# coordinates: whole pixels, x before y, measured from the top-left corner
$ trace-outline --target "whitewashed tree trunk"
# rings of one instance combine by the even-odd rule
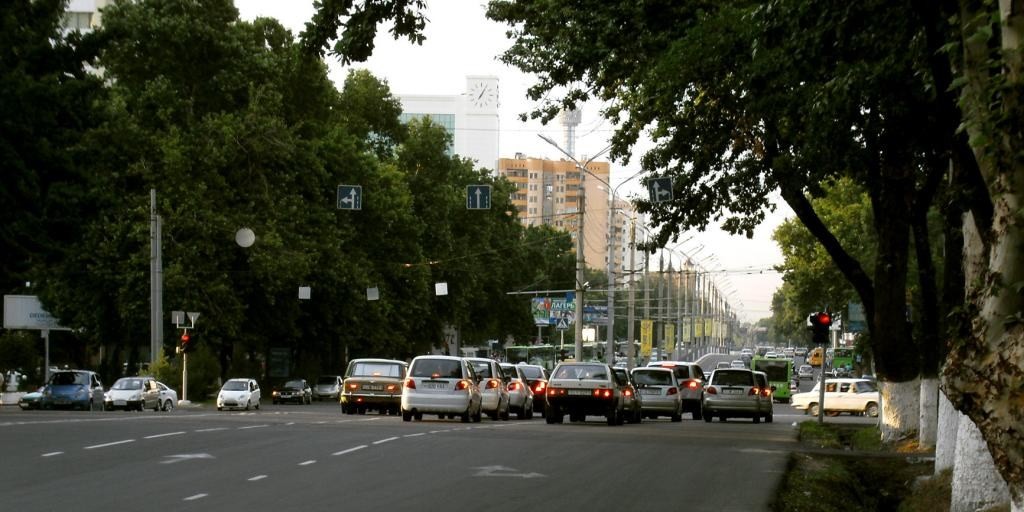
[[[938,424],[938,408],[939,382],[938,378],[930,378],[926,379],[922,379],[920,385],[919,432],[918,436],[919,446],[923,449],[930,449],[935,447],[936,443]]]
[[[996,470],[985,441],[976,425],[965,415],[957,413],[959,417],[951,497],[950,512],[972,512],[1009,502],[1010,498],[1006,483]]]
[[[880,426],[882,441],[887,442],[897,441],[917,434],[920,414],[920,381],[916,379],[908,382],[895,382],[881,381],[879,387],[881,402],[881,421]]]
[[[943,392],[939,392],[939,401],[938,428],[936,443],[934,471],[937,474],[944,470],[953,468],[956,449],[957,435],[961,413],[955,410],[952,404]]]

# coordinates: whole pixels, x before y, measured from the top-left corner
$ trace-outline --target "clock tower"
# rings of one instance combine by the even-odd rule
[[[477,166],[495,170],[499,152],[499,110],[500,102],[499,79],[495,76],[470,75],[466,77],[466,91],[463,96],[464,130],[459,134],[477,161]]]

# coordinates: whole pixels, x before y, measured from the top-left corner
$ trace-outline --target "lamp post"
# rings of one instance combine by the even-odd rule
[[[537,134],[540,138],[557,149],[575,164],[580,174],[580,180],[578,200],[576,259],[575,308],[575,324],[574,329],[575,359],[580,362],[583,358],[583,332],[584,270],[585,266],[584,249],[584,219],[585,197],[585,186],[584,182],[585,174],[590,173],[585,167],[612,148],[610,144],[582,164],[553,140],[542,134]]]
[[[609,193],[607,222],[608,228],[607,251],[607,306],[608,312],[607,331],[606,362],[614,365],[615,349],[614,333],[615,313],[615,288],[614,257],[616,246],[616,231],[614,225],[615,200],[618,188],[645,172],[641,170],[627,178],[613,188],[608,185],[607,189]]]

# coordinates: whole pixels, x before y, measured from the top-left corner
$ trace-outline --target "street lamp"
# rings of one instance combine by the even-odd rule
[[[628,177],[613,188],[608,185],[609,196],[607,222],[608,231],[607,250],[607,261],[606,266],[608,286],[607,299],[608,318],[607,322],[606,357],[607,364],[614,364],[615,350],[614,326],[615,320],[615,298],[614,255],[616,249],[614,223],[615,200],[618,188],[645,172],[641,170]],[[632,338],[628,341],[632,345]]]
[[[584,291],[583,287],[585,260],[584,255],[584,223],[585,189],[584,180],[585,174],[591,173],[585,167],[612,148],[610,144],[583,163],[581,164],[576,158],[561,147],[552,139],[542,134],[537,134],[540,138],[557,149],[575,163],[580,173],[580,181],[578,199],[577,234],[576,277],[575,291],[576,295],[575,304],[575,327],[574,332],[575,358],[578,362],[583,360],[583,309]]]

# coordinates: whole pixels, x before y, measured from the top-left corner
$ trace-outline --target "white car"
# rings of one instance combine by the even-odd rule
[[[217,410],[219,411],[225,408],[241,408],[248,410],[253,407],[258,410],[260,407],[260,399],[261,397],[259,385],[254,379],[246,378],[235,378],[225,382],[218,394],[216,402]]]
[[[508,420],[510,412],[510,399],[503,371],[497,361],[491,358],[465,358],[472,365],[475,375],[480,379],[479,384],[482,402],[482,409],[492,420]]]
[[[178,395],[176,391],[165,384],[158,381],[156,383],[160,393],[160,406],[161,410],[168,412],[174,409],[175,406],[178,402]]]
[[[146,409],[159,410],[161,404],[159,390],[155,380],[150,377],[124,377],[117,380],[104,395],[104,409],[108,411],[118,409],[142,411]]]
[[[401,410],[403,421],[422,420],[423,414],[437,414],[441,419],[459,417],[464,423],[481,421],[481,393],[479,387],[479,378],[475,373],[472,365],[465,358],[451,356],[431,355],[417,357],[413,359],[402,387]]]
[[[505,372],[509,399],[509,408],[511,412],[515,412],[518,419],[531,419],[534,411],[534,396],[527,379],[519,366],[507,363],[501,363],[501,369]]]
[[[825,380],[824,409],[825,413],[831,416],[835,416],[843,412],[848,412],[852,414],[864,414],[871,417],[877,417],[879,409],[880,397],[875,383],[867,379],[840,378]],[[810,392],[800,393],[792,395],[792,406],[814,416],[818,414],[820,395],[820,388],[818,384]]]

